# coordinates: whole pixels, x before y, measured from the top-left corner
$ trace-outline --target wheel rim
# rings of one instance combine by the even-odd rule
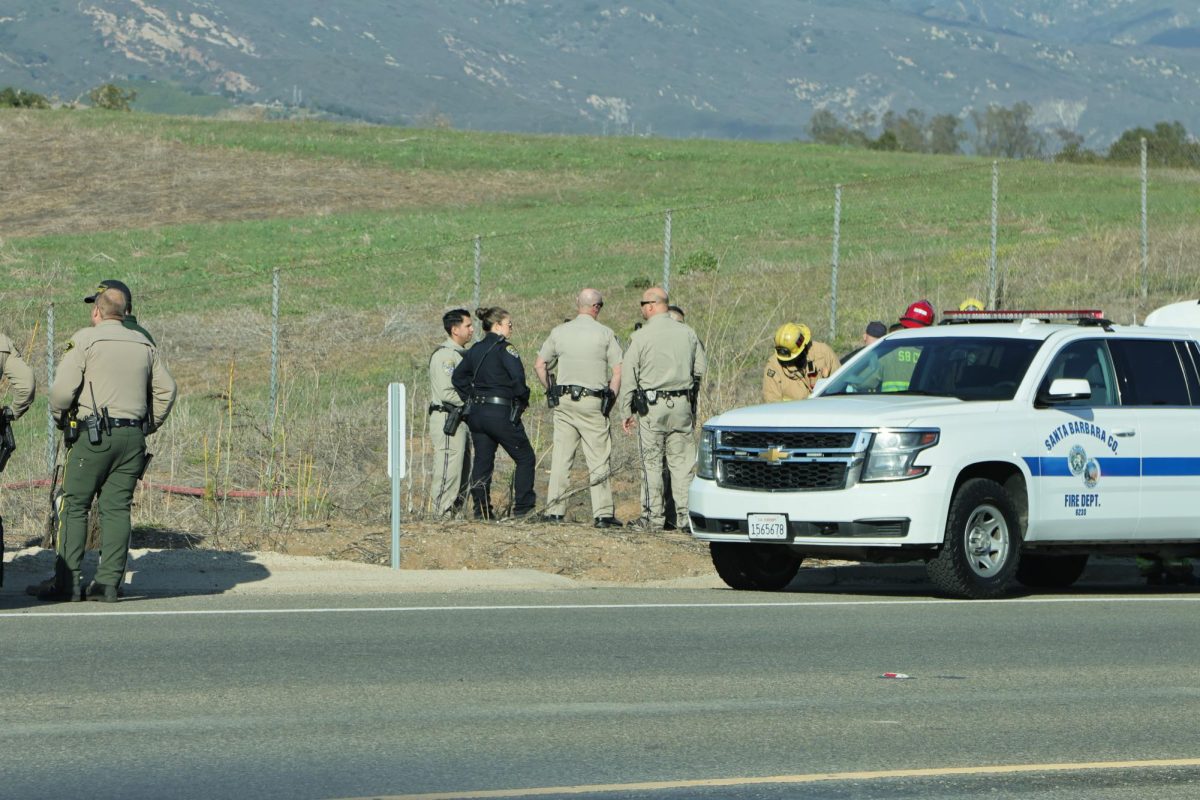
[[[975,574],[984,578],[994,577],[1007,563],[1011,546],[1008,525],[1002,513],[994,505],[979,505],[971,514],[965,528],[965,553],[968,565]]]

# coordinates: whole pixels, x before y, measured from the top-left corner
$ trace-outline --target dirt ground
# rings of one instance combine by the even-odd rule
[[[677,531],[648,533],[624,529],[595,529],[589,525],[500,522],[486,523],[455,521],[442,523],[410,522],[401,527],[401,568],[417,570],[446,570],[529,569],[587,581],[635,583],[714,575],[706,544]],[[287,555],[312,556],[370,564],[389,564],[391,556],[391,527],[357,527],[342,523],[332,523],[272,534],[242,533],[235,548],[244,551],[271,551]],[[233,543],[227,540],[219,546],[201,536],[179,532],[139,528],[134,531],[131,544],[135,548],[172,549],[231,549]],[[10,532],[5,535],[5,549],[9,551],[37,545],[42,537]]]
[[[597,529],[585,524],[535,524],[503,521],[486,524],[462,521],[442,523],[416,522],[402,527],[400,544],[402,569],[502,569],[525,568],[582,580],[633,583],[714,574],[706,545],[679,531],[648,533],[625,529]],[[323,555],[335,558],[381,564],[390,563],[391,529],[339,530],[331,526],[294,532],[283,551],[295,555]]]

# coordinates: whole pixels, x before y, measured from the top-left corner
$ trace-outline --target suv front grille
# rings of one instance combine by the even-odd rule
[[[845,488],[848,463],[844,461],[818,461],[772,464],[747,461],[720,461],[718,483],[724,487],[768,491],[837,490]]]
[[[721,430],[721,449],[761,449],[776,447],[791,450],[815,451],[836,449],[843,450],[853,448],[857,435],[855,431],[826,431],[816,430],[770,431],[742,430]]]

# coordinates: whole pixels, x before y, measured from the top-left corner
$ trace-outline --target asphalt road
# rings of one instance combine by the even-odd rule
[[[0,607],[0,797],[175,798],[337,798],[431,794],[448,797],[561,797],[616,798],[1060,798],[1194,798],[1200,796],[1200,593],[1150,593],[1132,588],[1109,595],[1092,591],[977,603],[875,594],[799,592],[772,595],[709,590],[609,590],[254,598],[212,596],[32,607],[16,601]]]

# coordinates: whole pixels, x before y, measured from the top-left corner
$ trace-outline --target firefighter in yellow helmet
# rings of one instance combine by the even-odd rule
[[[829,376],[841,366],[837,356],[827,344],[813,341],[811,330],[803,324],[789,322],[782,325],[776,330],[774,338],[774,352],[766,364],[763,379],[763,397],[765,402],[805,399],[810,395],[817,380]]]
[[[969,297],[959,304],[959,311],[981,311],[985,310],[985,304],[980,300],[973,297]]]

